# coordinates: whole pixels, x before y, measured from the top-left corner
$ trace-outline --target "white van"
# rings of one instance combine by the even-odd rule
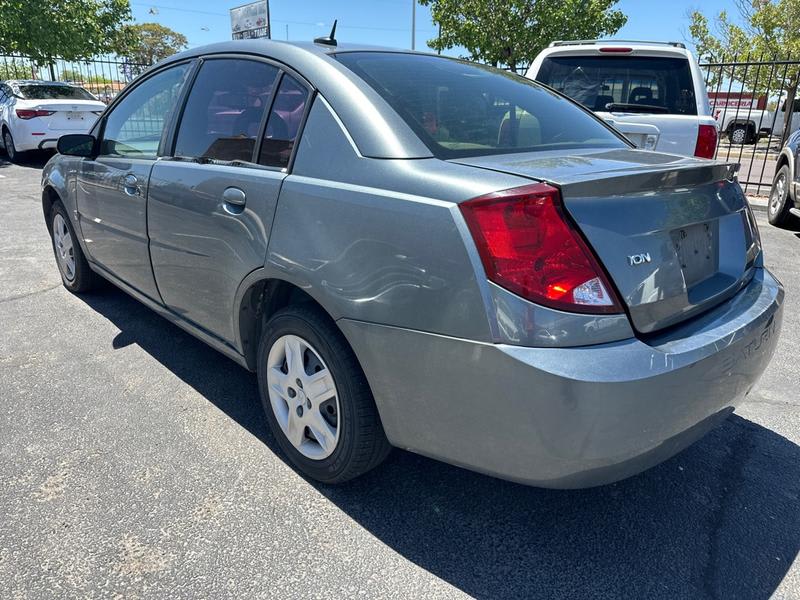
[[[537,56],[527,73],[527,77],[546,84],[579,102],[615,127],[641,148],[682,155],[712,158],[716,149],[719,125],[712,115],[702,72],[692,54],[680,42],[649,42],[617,40],[555,41]]]

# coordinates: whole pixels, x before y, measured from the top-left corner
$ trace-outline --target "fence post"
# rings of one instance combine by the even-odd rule
[[[780,148],[782,149],[786,143],[790,134],[794,109],[794,103],[796,95],[796,91],[798,86],[798,73],[796,69],[791,80],[791,84],[789,87],[785,107],[784,127],[781,138]]]

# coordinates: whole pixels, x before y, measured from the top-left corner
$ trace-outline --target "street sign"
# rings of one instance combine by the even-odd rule
[[[268,0],[259,0],[230,9],[232,39],[271,38]]]

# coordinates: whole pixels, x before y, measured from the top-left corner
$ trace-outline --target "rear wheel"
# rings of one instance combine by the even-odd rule
[[[20,158],[20,153],[16,149],[12,136],[10,132],[7,128],[4,128],[3,133],[3,145],[10,162],[17,162]]]
[[[323,483],[340,483],[356,477],[377,466],[390,451],[369,386],[355,356],[341,333],[328,316],[310,305],[295,305],[279,311],[266,324],[260,341],[258,357],[258,376],[260,396],[271,429],[283,451],[294,465],[304,474]]]
[[[771,224],[777,226],[783,226],[789,223],[793,217],[789,211],[793,204],[790,192],[790,174],[788,165],[783,165],[776,174],[773,182],[769,198],[768,207],[768,219]]]
[[[732,144],[741,145],[754,143],[755,139],[754,131],[752,126],[744,124],[734,124],[730,126],[729,133],[729,138]]]
[[[96,286],[99,277],[91,270],[79,244],[76,236],[68,217],[66,210],[61,202],[57,201],[53,205],[50,215],[50,228],[54,253],[63,284],[70,292],[79,293],[88,291]]]

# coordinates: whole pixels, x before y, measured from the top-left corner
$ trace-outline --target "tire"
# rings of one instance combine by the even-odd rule
[[[59,200],[53,204],[48,220],[54,254],[64,287],[74,293],[82,293],[94,289],[98,284],[99,276],[91,270],[82,250],[65,208]]]
[[[773,181],[768,202],[768,219],[770,223],[775,226],[784,226],[790,223],[794,218],[789,209],[794,205],[790,192],[790,171],[788,165],[783,165],[777,172]]]
[[[300,304],[281,309],[265,324],[259,344],[257,369],[260,395],[269,426],[283,451],[295,467],[306,476],[326,484],[342,483],[366,473],[382,462],[391,450],[380,420],[374,400],[363,372],[352,350],[342,334],[328,316],[312,305]],[[295,360],[293,356],[302,356],[302,362]]]
[[[728,136],[731,144],[742,145],[754,144],[755,139],[752,126],[741,124],[735,124],[730,126]]]
[[[23,153],[17,151],[13,138],[9,130],[4,127],[2,132],[3,144],[6,154],[10,162],[17,163],[21,160]]]

